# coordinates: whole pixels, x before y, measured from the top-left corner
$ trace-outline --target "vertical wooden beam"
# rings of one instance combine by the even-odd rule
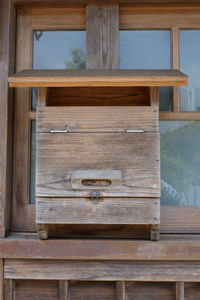
[[[158,107],[159,105],[159,88],[157,87],[150,87],[150,98],[151,106],[155,106]]]
[[[119,5],[101,5],[95,5],[87,6],[86,13],[86,26],[87,40],[86,63],[86,69],[118,69],[118,42],[119,20]]]
[[[184,282],[176,282],[176,300],[184,300]]]
[[[125,291],[125,282],[123,281],[119,281],[117,282],[116,283],[116,299],[119,300],[125,300],[126,296]]]
[[[4,285],[3,270],[3,259],[0,259],[0,300],[3,300],[4,298],[4,293],[3,289]]]
[[[180,53],[179,34],[179,28],[173,27],[171,30],[171,68],[174,69],[180,69]],[[173,87],[172,90],[172,111],[175,112],[179,112],[180,110],[180,88],[178,87]]]
[[[13,176],[13,192],[12,215],[12,227],[13,231],[26,231],[28,226],[27,217],[28,213],[27,208],[27,202],[29,198],[29,182],[30,160],[30,139],[28,138],[30,135],[30,129],[31,123],[29,117],[30,103],[29,99],[31,99],[31,89],[27,88],[17,88],[15,91],[15,100],[14,123],[14,128],[17,128],[17,132],[14,131]],[[31,14],[28,9],[19,9],[18,12],[17,25],[16,58],[16,70],[17,72],[23,69],[32,68],[32,33]]]
[[[13,29],[15,20],[14,8],[12,5],[10,0],[1,0],[0,3],[0,109],[0,177],[0,237],[5,237],[6,231],[10,230],[11,203],[12,181],[12,118],[13,110],[12,91],[8,89],[8,80],[7,80],[9,72],[14,72],[14,60],[9,58],[14,56],[14,37],[15,33]],[[10,50],[10,44],[11,40],[13,42],[13,46]]]
[[[49,89],[45,87],[42,87],[38,88],[38,106],[46,106],[47,96],[48,90]]]
[[[68,281],[66,280],[60,280],[59,283],[59,288],[60,296],[59,300],[69,300],[68,293]]]

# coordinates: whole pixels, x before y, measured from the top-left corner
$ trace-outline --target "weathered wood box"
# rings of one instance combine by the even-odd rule
[[[79,73],[64,71],[60,74],[53,73],[47,74],[31,74],[24,76],[28,86],[39,86],[39,95],[37,111],[36,166],[36,222],[39,228],[40,238],[45,240],[48,236],[64,236],[73,235],[80,236],[112,236],[112,230],[120,236],[120,228],[128,228],[129,236],[135,237],[139,227],[141,238],[144,231],[152,240],[159,240],[160,208],[160,158],[158,86],[167,85],[178,85],[187,83],[186,76],[178,71],[162,71],[108,71],[84,71]],[[107,235],[106,232],[112,228],[111,233]],[[14,79],[20,81],[19,76]]]

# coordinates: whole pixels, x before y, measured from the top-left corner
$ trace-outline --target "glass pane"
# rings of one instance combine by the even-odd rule
[[[181,101],[181,111],[200,111],[200,54],[199,56],[200,50],[200,30],[180,30],[180,66],[181,70],[189,76],[189,87],[181,87],[180,91]]]
[[[30,181],[29,194],[30,204],[34,204],[35,202],[35,167],[36,149],[36,121],[31,121],[31,147],[30,164]]]
[[[170,30],[131,30],[127,31],[120,31],[120,68],[123,69],[170,69]],[[171,87],[164,87],[160,89],[160,110],[171,110]]]
[[[86,31],[66,31],[34,31],[33,36],[33,69],[84,69],[85,67],[86,38]],[[33,88],[32,97],[32,110],[36,110],[37,98],[37,90]]]
[[[161,143],[161,177],[162,181],[161,200],[161,205],[188,206],[200,206],[200,121],[160,121]]]
[[[33,36],[33,69],[85,69],[86,35],[85,31],[34,31]],[[36,122],[32,120],[31,125],[31,146],[30,169],[30,204],[35,204],[35,152],[36,142],[35,138],[36,126]],[[37,101],[37,88],[32,88],[32,100],[31,109],[34,110],[36,109]]]

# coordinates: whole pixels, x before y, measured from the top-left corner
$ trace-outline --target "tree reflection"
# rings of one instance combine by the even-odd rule
[[[162,188],[162,204],[167,205],[200,205],[200,200],[198,204],[198,194],[200,197],[200,121],[195,122],[188,122],[185,125],[166,132],[161,135],[161,176],[163,181]],[[168,187],[164,184],[166,183],[170,186]]]

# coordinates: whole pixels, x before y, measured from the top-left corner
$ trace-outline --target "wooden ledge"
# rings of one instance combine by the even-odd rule
[[[40,241],[35,233],[32,235],[14,235],[0,240],[0,258],[33,259],[55,259],[78,260],[127,260],[142,261],[146,260],[151,261],[179,261],[183,260],[192,261],[200,261],[200,235],[161,235],[160,241],[154,242],[147,240],[122,240],[82,239],[50,239],[46,241]]]
[[[9,86],[12,87],[110,87],[119,86],[123,87],[134,86],[174,86],[187,85],[188,81],[188,76],[177,70],[23,70],[13,75],[8,78]]]

